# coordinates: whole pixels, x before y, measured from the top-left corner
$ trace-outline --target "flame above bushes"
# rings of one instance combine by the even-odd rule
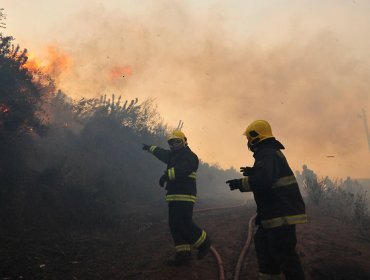
[[[119,79],[120,78],[122,78],[133,75],[132,74],[132,68],[129,66],[122,66],[116,65],[110,70],[108,79],[112,81]]]
[[[65,53],[60,50],[57,46],[50,45],[46,49],[46,53],[44,57],[37,56],[32,53],[28,53],[28,59],[23,68],[27,68],[29,71],[34,73],[39,72],[46,74],[52,78],[56,81],[59,81],[61,75],[67,71],[71,67],[72,61],[71,57]]]

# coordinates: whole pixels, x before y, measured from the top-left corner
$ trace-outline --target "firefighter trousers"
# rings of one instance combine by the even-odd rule
[[[192,247],[198,248],[202,246],[208,238],[204,230],[203,230],[194,223],[192,219],[194,202],[177,201],[173,201],[168,203],[169,209],[169,224],[170,230],[177,252],[186,251],[190,251]]]
[[[255,247],[258,261],[259,271],[261,275],[266,275],[276,276],[281,274],[282,272],[287,280],[301,280],[305,279],[299,256],[295,249],[297,241],[296,236],[296,229],[295,225],[287,225],[269,229],[265,229],[259,225],[254,236]]]

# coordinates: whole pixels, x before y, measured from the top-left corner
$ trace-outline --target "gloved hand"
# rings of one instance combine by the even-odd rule
[[[252,167],[240,167],[240,172],[244,173],[243,174],[243,176],[249,176],[253,174],[254,170]]]
[[[229,184],[230,190],[240,189],[242,186],[242,179],[232,179],[234,180],[230,180],[226,181],[226,184]]]
[[[142,144],[142,149],[146,151],[150,151],[149,150],[151,146],[146,144]]]
[[[162,175],[159,180],[159,184],[162,188],[166,185],[165,184],[168,180],[169,179],[167,174],[166,173]]]

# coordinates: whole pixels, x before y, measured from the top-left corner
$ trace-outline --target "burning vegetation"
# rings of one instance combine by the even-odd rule
[[[121,255],[131,241],[137,234],[151,230],[158,220],[163,219],[165,208],[162,191],[155,184],[163,170],[154,159],[146,156],[141,150],[141,143],[150,143],[165,147],[164,136],[169,128],[162,122],[153,100],[129,100],[115,95],[73,100],[56,88],[56,82],[68,69],[73,61],[56,47],[49,47],[44,61],[13,45],[13,38],[0,34],[0,218],[2,241],[6,248],[0,256],[0,276],[17,278],[21,275],[33,279],[51,276],[39,271],[46,266],[41,261],[58,258],[61,263],[78,264],[82,256],[91,255],[89,250],[96,246],[96,240],[92,241],[91,232],[115,231],[124,241],[109,248],[109,253],[118,250]],[[302,174],[302,188],[306,190],[307,199],[326,213],[349,222],[358,221],[356,225],[363,236],[369,236],[369,216],[365,194],[344,189],[344,182],[333,182],[326,179],[310,179]],[[227,205],[231,201],[240,201],[239,194],[229,192],[222,182],[239,175],[234,169],[223,170],[216,166],[202,162],[199,169],[199,206],[215,204]],[[108,71],[107,79],[112,81],[133,75],[131,66],[115,66]],[[72,245],[84,243],[83,252],[69,248],[72,253],[63,251],[54,241],[60,236],[67,237]],[[68,272],[56,272],[64,276]],[[4,16],[0,8],[0,19]],[[341,203],[339,213],[337,201]],[[121,279],[111,275],[110,279]]]
[[[116,66],[112,68],[109,74],[109,80],[113,81],[118,79],[120,78],[127,77],[132,75],[132,68],[128,66]]]
[[[45,75],[52,78],[54,82],[58,83],[62,74],[66,73],[71,66],[72,62],[71,58],[66,54],[62,52],[58,47],[51,45],[46,48],[46,50],[44,58],[41,58],[27,52],[26,54],[27,58],[26,62],[21,66],[34,75],[40,74]]]
[[[146,157],[141,150],[141,143],[148,142],[165,146],[164,136],[168,129],[162,122],[153,100],[124,100],[121,96],[105,95],[100,98],[84,98],[74,101],[62,92],[56,89],[54,77],[58,77],[72,62],[57,49],[50,47],[48,51],[49,60],[43,61],[29,55],[27,51],[13,45],[13,38],[1,35],[0,52],[0,126],[0,151],[2,155],[0,162],[1,218],[2,227],[12,233],[36,226],[40,229],[56,230],[62,227],[119,226],[126,220],[133,204],[162,202],[162,193],[152,186],[162,172],[162,168]],[[223,171],[207,164],[202,164],[203,175],[213,178],[207,184],[224,181],[234,170]],[[132,75],[132,69],[127,66],[113,68],[110,77],[114,79],[122,75]],[[219,185],[213,192],[215,197],[228,191]]]

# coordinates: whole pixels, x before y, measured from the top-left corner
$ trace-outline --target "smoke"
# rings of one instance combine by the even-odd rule
[[[67,74],[72,63],[71,59],[68,55],[62,52],[57,46],[53,45],[49,45],[42,50],[42,56],[35,55],[31,53],[27,53],[28,58],[26,64],[24,65],[29,71],[34,72],[41,71],[46,74],[52,77],[55,82],[59,84],[61,80],[63,75]]]
[[[181,120],[185,122],[184,129],[192,148],[207,162],[217,162],[224,167],[244,165],[253,163],[251,155],[247,152],[245,140],[242,135],[246,126],[255,119],[265,119],[271,122],[274,134],[287,147],[286,154],[295,169],[306,163],[320,174],[339,177],[349,175],[355,177],[368,177],[370,160],[362,121],[358,116],[362,108],[370,108],[369,64],[369,60],[361,60],[354,54],[349,43],[341,40],[338,34],[328,29],[307,32],[304,27],[291,27],[280,42],[268,45],[251,36],[241,37],[241,32],[233,32],[223,18],[222,7],[215,5],[201,16],[191,12],[184,2],[177,1],[143,2],[143,8],[135,13],[119,10],[111,11],[102,6],[93,6],[79,14],[70,23],[73,28],[60,46],[72,58],[73,66],[60,82],[60,86],[66,93],[78,98],[82,96],[95,97],[105,93],[122,95],[129,99],[136,97],[143,99],[150,97],[156,98],[161,113],[165,121],[174,126]]]

